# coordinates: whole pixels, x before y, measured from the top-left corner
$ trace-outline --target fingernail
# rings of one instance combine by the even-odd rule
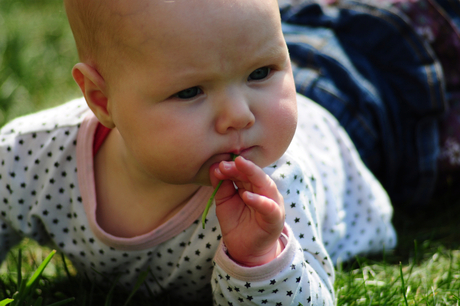
[[[222,162],[223,164],[223,168],[227,170],[231,169],[230,168],[230,163],[224,161]]]

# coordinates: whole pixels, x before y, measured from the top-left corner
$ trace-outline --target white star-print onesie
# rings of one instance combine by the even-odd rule
[[[392,209],[385,191],[362,163],[349,138],[333,117],[318,105],[299,95],[298,100],[299,122],[293,141],[282,158],[264,170],[274,180],[285,200],[286,212],[285,227],[281,238],[285,246],[278,258],[265,265],[249,268],[238,265],[227,256],[213,205],[208,215],[205,230],[201,227],[200,217],[212,192],[211,187],[202,187],[179,213],[152,232],[132,238],[113,237],[97,225],[95,214],[97,205],[93,168],[93,142],[97,121],[82,99],[75,100],[58,107],[16,119],[2,128],[0,137],[0,260],[4,259],[9,249],[26,237],[59,249],[72,261],[76,269],[94,279],[100,277],[94,270],[106,275],[118,276],[121,284],[132,288],[141,272],[150,270],[146,282],[154,294],[160,294],[162,290],[173,292],[174,297],[190,301],[212,299],[216,305],[334,305],[333,289],[334,273],[333,263],[339,260],[346,260],[358,254],[377,252],[394,247],[396,239],[391,222]]]

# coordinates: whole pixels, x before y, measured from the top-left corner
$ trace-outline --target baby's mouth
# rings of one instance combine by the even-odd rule
[[[254,148],[254,146],[250,146],[252,147],[243,148],[236,150],[231,151],[230,154],[236,156],[240,156],[240,155],[246,158],[245,154],[246,155],[250,153],[249,152]],[[233,158],[232,158],[233,160],[235,159]]]

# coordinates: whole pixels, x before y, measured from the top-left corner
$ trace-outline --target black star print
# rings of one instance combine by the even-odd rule
[[[296,207],[296,203],[292,202],[294,203],[291,203],[290,207],[292,208]]]
[[[297,277],[299,278],[296,278],[296,283],[300,283],[301,279],[301,277]]]
[[[296,224],[297,223],[300,222],[300,218],[296,217],[298,218],[294,218],[296,219],[294,220]]]
[[[251,301],[253,300],[253,297],[248,295],[247,298],[250,302]]]
[[[245,286],[246,288],[250,288],[251,286],[252,285],[248,282],[246,282]]]
[[[287,295],[286,293],[287,296],[292,296],[293,292],[291,291],[287,291]]]
[[[276,281],[275,279],[271,280],[270,281],[270,285],[275,285]]]

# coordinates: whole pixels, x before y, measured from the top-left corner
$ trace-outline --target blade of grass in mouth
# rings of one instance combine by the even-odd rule
[[[206,217],[211,206],[214,200],[214,198],[223,181],[224,180],[221,180],[216,187],[213,192],[207,203],[206,207],[202,215],[202,225],[203,229],[205,229],[205,225]],[[232,153],[231,156],[233,161],[235,160],[238,155]]]

